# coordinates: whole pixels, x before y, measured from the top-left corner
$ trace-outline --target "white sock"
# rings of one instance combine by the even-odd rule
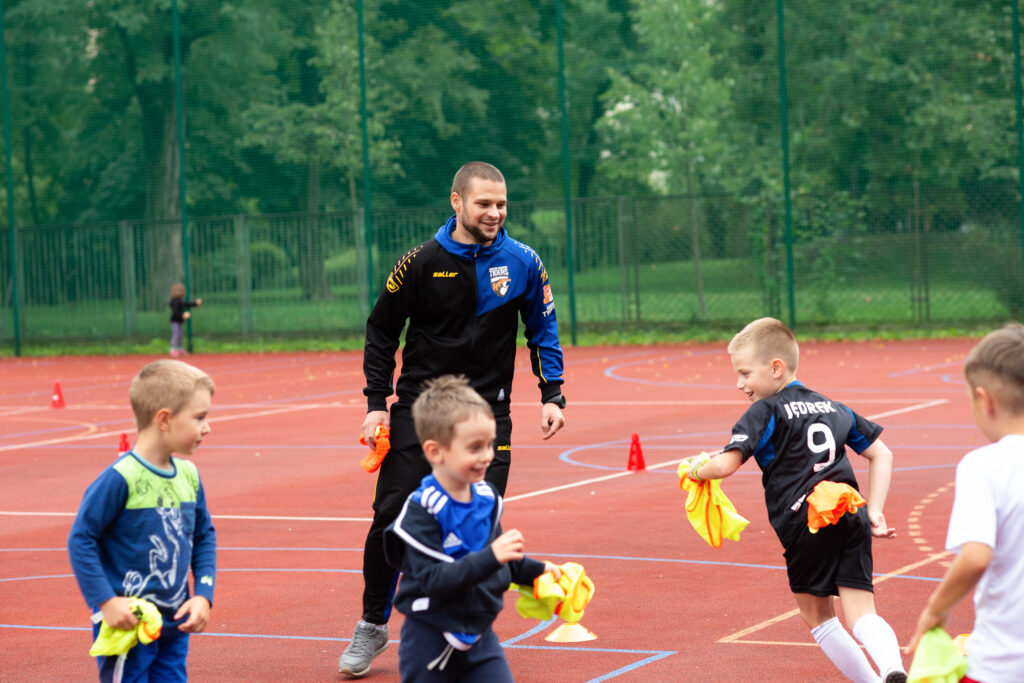
[[[840,671],[845,676],[856,683],[878,683],[879,677],[871,667],[866,657],[854,639],[843,627],[836,616],[811,629],[811,634],[824,652]]]
[[[853,626],[853,634],[864,646],[871,658],[883,673],[892,669],[903,669],[902,657],[897,638],[892,628],[886,621],[876,614],[867,614],[860,618]]]

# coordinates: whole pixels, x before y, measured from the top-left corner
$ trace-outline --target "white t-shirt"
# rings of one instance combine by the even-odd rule
[[[1008,435],[1001,440],[968,453],[957,466],[955,499],[946,540],[946,549],[957,553],[966,542],[982,543],[993,549],[992,560],[975,589],[974,598],[976,616],[974,628],[968,643],[968,677],[987,683],[1020,683],[1024,678],[1024,435]]]

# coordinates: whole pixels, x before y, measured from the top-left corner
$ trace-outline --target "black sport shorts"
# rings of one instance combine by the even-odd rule
[[[790,587],[794,593],[806,593],[821,597],[837,595],[839,586],[873,591],[873,563],[871,551],[872,538],[865,506],[855,514],[844,514],[836,524],[826,526],[813,535],[806,525],[806,502],[800,516],[803,520],[777,532],[783,544]]]

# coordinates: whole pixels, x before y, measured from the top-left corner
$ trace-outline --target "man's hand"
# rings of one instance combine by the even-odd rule
[[[565,425],[566,421],[561,409],[555,403],[545,403],[542,407],[542,415],[541,426],[542,436],[545,441],[555,435]]]
[[[185,614],[189,615],[187,620],[178,626],[180,631],[191,633],[201,633],[205,628],[208,622],[211,606],[207,598],[200,596],[194,596],[180,606],[174,616],[175,620],[182,618]]]
[[[361,431],[370,449],[375,451],[376,447],[376,427],[379,426],[389,427],[389,413],[386,411],[371,411],[367,413],[362,424]]]
[[[491,547],[497,560],[503,565],[513,560],[523,559],[524,538],[521,532],[516,529],[506,531],[492,542]]]
[[[134,628],[138,625],[139,621],[132,609],[132,598],[120,596],[116,596],[101,604],[100,608],[104,621],[113,628],[123,630],[130,630]]]

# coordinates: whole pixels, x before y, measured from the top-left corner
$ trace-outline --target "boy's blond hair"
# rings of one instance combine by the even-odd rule
[[[1014,414],[1024,414],[1024,325],[1012,323],[985,336],[970,352],[965,360],[964,376],[971,389],[983,387],[993,394],[1001,404]]]
[[[759,361],[768,362],[775,358],[781,359],[789,371],[796,373],[799,359],[799,347],[795,335],[782,321],[769,317],[764,317],[751,322],[735,335],[726,349],[731,354],[744,350],[751,352]]]
[[[140,431],[150,425],[157,413],[162,409],[168,409],[172,415],[176,414],[186,406],[198,389],[206,388],[212,396],[215,390],[214,382],[205,372],[189,364],[177,360],[161,359],[150,363],[143,367],[131,382],[129,396],[137,427]]]
[[[171,298],[183,298],[186,294],[185,286],[181,283],[176,283],[171,286],[170,294]]]
[[[468,380],[463,376],[444,375],[425,382],[423,391],[417,398],[411,408],[416,432],[421,444],[430,439],[446,447],[450,446],[455,432],[455,426],[480,412],[493,420],[493,412],[490,405],[470,386]]]

